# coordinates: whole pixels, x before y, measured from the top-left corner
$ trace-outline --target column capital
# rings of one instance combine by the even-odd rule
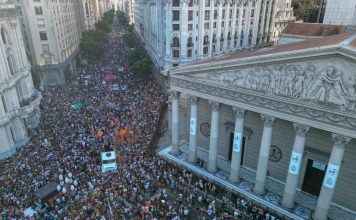
[[[197,105],[199,102],[199,98],[195,96],[190,95],[189,94],[188,99],[190,103],[190,104],[195,105]]]
[[[209,100],[208,103],[209,103],[211,107],[211,111],[219,111],[221,105],[220,104],[220,103],[213,101]]]
[[[244,109],[237,107],[232,107],[233,111],[234,114],[236,118],[243,119],[247,111]]]
[[[310,128],[309,126],[301,125],[303,124],[293,123],[294,128],[296,133],[296,135],[304,137],[308,132]]]
[[[339,148],[344,149],[348,143],[349,143],[352,138],[342,135],[338,134],[332,133],[333,142],[333,146]]]
[[[276,118],[268,115],[262,114],[261,113],[261,117],[264,123],[264,126],[267,127],[272,127]]]
[[[169,90],[169,95],[171,99],[171,100],[176,99],[178,99],[180,95],[181,94],[177,91],[171,90],[170,92]]]

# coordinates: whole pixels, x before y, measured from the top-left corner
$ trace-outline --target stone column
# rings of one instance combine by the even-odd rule
[[[323,184],[320,192],[315,211],[312,216],[316,220],[327,220],[328,213],[333,196],[334,190],[339,173],[342,161],[345,148],[351,139],[351,138],[347,137],[337,134],[332,134],[333,140],[333,146],[331,154],[327,168],[324,178]]]
[[[284,193],[282,201],[281,200],[282,205],[288,208],[293,208],[294,206],[294,201],[298,179],[299,179],[300,165],[302,160],[304,149],[306,139],[306,135],[309,130],[310,127],[294,123],[294,127],[296,133],[294,141],[293,150],[291,154],[291,157],[286,182],[284,190]]]
[[[254,192],[258,194],[264,194],[265,192],[265,181],[266,181],[268,165],[270,148],[271,144],[272,137],[273,125],[275,118],[270,116],[261,114],[262,119],[264,123],[263,135],[262,136],[260,151],[259,156],[255,182]]]
[[[233,106],[233,111],[235,115],[235,126],[234,133],[233,146],[232,153],[231,166],[229,180],[232,182],[239,182],[239,176],[241,157],[241,151],[243,136],[244,122],[245,110],[240,108],[234,107]]]
[[[179,93],[176,91],[172,91],[170,94],[172,102],[172,153],[174,154],[178,154],[180,150],[179,149]]]
[[[189,162],[194,163],[196,162],[197,152],[197,136],[198,138],[197,131],[197,125],[198,121],[197,116],[197,110],[198,98],[194,96],[190,96],[189,99],[191,105],[190,122],[190,127],[189,150],[189,154],[188,158]]]
[[[211,119],[211,126],[210,135],[209,152],[208,171],[212,172],[216,172],[217,170],[217,153],[218,143],[219,123],[219,115],[220,103],[211,101],[208,102],[211,106],[211,112],[212,110]]]
[[[168,134],[171,139],[172,129],[172,103],[171,96],[169,96],[168,99],[167,103],[168,105]]]

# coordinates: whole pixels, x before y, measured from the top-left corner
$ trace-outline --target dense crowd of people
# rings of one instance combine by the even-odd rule
[[[77,70],[78,74],[91,74],[88,83],[70,83],[64,88],[57,87],[45,89],[42,93],[43,97],[41,105],[41,122],[37,128],[29,132],[30,139],[27,145],[20,149],[16,155],[0,163],[0,219],[145,219],[275,219],[271,214],[257,207],[250,201],[240,198],[233,202],[220,193],[218,187],[198,177],[187,171],[153,155],[146,154],[158,118],[159,108],[166,98],[157,85],[151,80],[137,78],[130,72],[127,62],[128,49],[122,41],[123,27],[115,20],[105,49],[105,53],[101,59]],[[31,217],[24,217],[24,210],[36,201],[34,191],[51,182],[57,183],[58,197],[45,203],[45,208]],[[117,152],[118,171],[101,173],[100,153],[105,145],[111,145]],[[112,82],[105,81],[104,77],[109,74],[115,76]],[[113,83],[117,84],[119,88],[113,89]]]

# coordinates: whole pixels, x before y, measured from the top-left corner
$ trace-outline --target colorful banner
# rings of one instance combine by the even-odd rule
[[[329,188],[334,188],[336,183],[337,177],[339,173],[340,166],[329,163],[328,162],[327,172],[326,170],[324,181],[324,185]]]
[[[291,157],[289,168],[289,173],[296,175],[298,175],[299,171],[302,158],[302,153],[298,153],[293,151],[292,150]]]
[[[193,118],[193,116],[190,120],[190,135],[195,135],[196,133],[196,118]]]
[[[233,151],[236,152],[240,152],[241,150],[241,149],[242,133],[234,131],[233,147]]]
[[[81,103],[77,103],[70,106],[75,109],[79,109],[83,106],[82,105]]]

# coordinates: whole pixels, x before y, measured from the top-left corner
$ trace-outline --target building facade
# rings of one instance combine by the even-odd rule
[[[326,5],[325,13],[323,23],[325,24],[346,25],[356,25],[356,0],[327,0]]]
[[[25,20],[25,27],[30,51],[31,57],[31,62],[33,66],[33,71],[40,75],[41,81],[44,86],[53,85],[64,85],[67,79],[69,79],[76,69],[78,53],[82,27],[83,25],[76,18],[83,19],[82,15],[76,13],[84,13],[83,8],[83,1],[64,0],[64,1],[55,0],[53,1],[21,1],[22,11]],[[86,22],[85,16],[83,21]],[[78,11],[75,9],[81,9]],[[81,6],[77,4],[82,4]]]
[[[169,123],[172,145],[158,154],[217,182],[221,185],[279,213],[288,219],[314,219],[318,220],[335,219],[354,219],[356,215],[356,131],[356,37],[355,33],[346,33],[340,35],[277,46],[267,49],[258,49],[231,54],[174,68],[163,73],[170,78]],[[203,168],[194,165],[198,159],[205,162]]]
[[[95,28],[94,24],[97,22],[97,17],[95,13],[97,12],[96,8],[98,4],[96,4],[96,0],[83,0],[83,7],[84,11],[85,23],[86,30],[91,30]]]
[[[164,69],[204,58],[215,56],[234,51],[269,45],[276,39],[283,28],[290,22],[295,20],[290,0],[276,0],[268,1],[262,0],[240,1],[229,1],[207,0],[200,1],[192,0],[171,0],[149,1],[138,0],[134,2],[133,12],[134,11],[135,34],[144,46],[157,67]]]
[[[39,106],[41,97],[40,93],[36,92],[33,85],[31,74],[31,68],[26,55],[24,43],[20,28],[21,27],[19,17],[20,11],[14,4],[4,1],[0,1],[0,86],[0,159],[6,158],[14,154],[16,149],[24,145],[28,141],[27,131],[27,127],[33,128],[37,126],[40,117]]]

